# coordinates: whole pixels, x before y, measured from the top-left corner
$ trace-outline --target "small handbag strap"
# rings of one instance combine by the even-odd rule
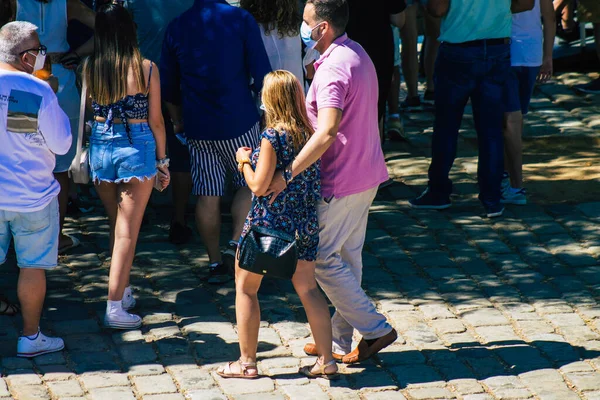
[[[87,83],[84,77],[82,80],[82,87],[81,96],[80,111],[78,127],[77,150],[75,158],[77,167],[79,168],[81,161],[82,150],[83,144],[83,140],[85,121],[85,113],[87,90]]]

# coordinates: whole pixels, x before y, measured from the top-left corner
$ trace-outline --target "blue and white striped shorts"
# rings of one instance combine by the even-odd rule
[[[236,155],[237,151],[240,147],[249,147],[253,149],[258,147],[260,142],[260,136],[259,123],[257,122],[249,131],[240,137],[228,140],[197,140],[188,138],[188,144],[191,160],[191,171],[193,183],[193,194],[200,196],[224,196],[226,173],[228,169],[233,174],[233,184],[235,189],[246,186],[243,176],[237,169]]]

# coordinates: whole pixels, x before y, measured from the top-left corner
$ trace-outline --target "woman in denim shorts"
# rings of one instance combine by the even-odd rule
[[[111,229],[110,236],[111,261],[107,307],[104,322],[107,327],[118,329],[136,329],[142,324],[141,318],[126,311],[136,306],[129,284],[130,274],[141,223],[158,171],[158,184],[162,190],[169,184],[168,160],[165,153],[166,143],[164,122],[161,111],[160,82],[157,68],[151,61],[142,59],[138,48],[135,26],[127,10],[121,6],[112,4],[104,7],[96,15],[95,52],[83,65],[83,76],[88,85],[88,94],[92,100],[95,122],[90,142],[90,167],[94,184],[108,215]]]

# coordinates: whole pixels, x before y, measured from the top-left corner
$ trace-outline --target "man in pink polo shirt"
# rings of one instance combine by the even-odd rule
[[[380,184],[389,178],[379,140],[378,119],[378,84],[374,65],[362,47],[347,37],[345,30],[348,19],[348,6],[345,0],[308,0],[304,12],[301,36],[307,47],[316,49],[321,55],[315,66],[316,72],[306,100],[309,117],[315,129],[315,133],[291,165],[281,174],[276,174],[271,187],[272,192],[278,194],[288,181],[321,158],[322,198],[318,205],[320,229],[316,274],[317,281],[336,308],[332,321],[334,358],[347,363],[354,363],[370,357],[396,340],[397,333],[377,310],[361,287],[362,271],[362,250],[365,238],[369,210]],[[363,337],[355,350],[351,351],[352,335],[355,328]],[[315,344],[305,345],[305,352],[310,355],[317,355]]]

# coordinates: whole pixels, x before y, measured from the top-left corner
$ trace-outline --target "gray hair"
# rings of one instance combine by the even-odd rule
[[[18,62],[20,51],[21,53],[25,43],[32,38],[38,28],[37,26],[31,23],[23,21],[16,21],[4,25],[0,30],[0,62],[4,62],[9,64],[13,64]]]

